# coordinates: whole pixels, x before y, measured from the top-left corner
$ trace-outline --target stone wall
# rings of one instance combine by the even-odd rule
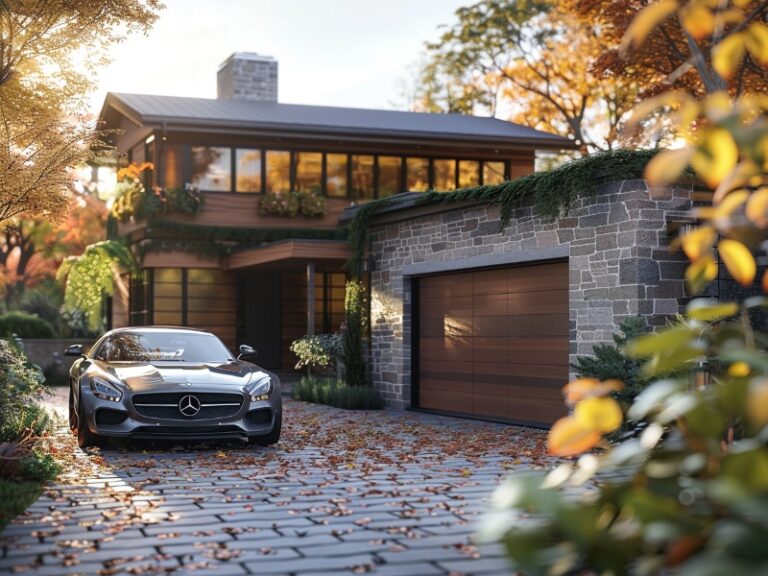
[[[602,185],[595,197],[578,200],[566,216],[555,221],[547,221],[535,216],[530,206],[521,206],[514,214],[510,224],[500,233],[499,207],[494,205],[450,206],[436,213],[415,216],[407,210],[382,215],[373,224],[371,250],[372,348],[371,353],[373,381],[390,406],[401,408],[411,405],[411,333],[412,285],[414,278],[424,274],[567,258],[569,262],[570,358],[591,354],[595,343],[610,342],[620,323],[626,316],[643,315],[654,325],[663,324],[670,315],[678,313],[685,299],[683,276],[685,265],[683,254],[668,251],[667,220],[683,217],[690,205],[688,190],[676,190],[661,198],[651,196],[643,180],[630,180]]]
[[[274,58],[250,53],[236,53],[229,57],[219,69],[217,75],[217,98],[231,100],[245,100],[267,102],[278,102],[278,63]]]

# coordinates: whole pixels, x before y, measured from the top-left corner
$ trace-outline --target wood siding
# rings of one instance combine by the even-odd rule
[[[568,378],[568,265],[564,262],[449,274],[419,279],[419,338],[418,345],[419,373],[418,384],[419,406],[424,408],[538,425],[548,426],[565,413],[561,391]]]

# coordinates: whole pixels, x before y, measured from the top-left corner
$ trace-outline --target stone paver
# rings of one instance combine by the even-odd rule
[[[76,463],[47,489],[39,500],[0,534],[0,573],[61,574],[284,574],[288,575],[357,573],[417,575],[510,573],[500,546],[474,546],[472,533],[494,487],[510,472],[551,466],[543,451],[544,434],[534,430],[413,413],[392,412],[352,412],[286,401],[283,440],[275,447],[263,448],[234,444],[191,446],[115,444],[103,450],[80,451],[62,427],[59,440],[69,444]]]

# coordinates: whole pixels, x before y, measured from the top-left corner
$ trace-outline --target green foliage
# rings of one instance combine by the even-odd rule
[[[607,182],[641,178],[645,167],[658,151],[654,150],[636,150],[620,149],[607,152],[602,152],[574,160],[548,171],[531,174],[500,184],[475,187],[448,192],[426,192],[416,200],[417,204],[476,202],[501,205],[500,233],[508,225],[515,210],[527,202],[531,202],[537,215],[548,220],[554,220],[567,214],[576,199],[594,196],[600,184]],[[348,265],[351,272],[358,276],[362,273],[362,263],[370,238],[370,219],[397,200],[395,196],[371,202],[358,209],[350,226],[349,237],[354,253]]]
[[[368,370],[363,351],[363,338],[366,332],[368,308],[367,288],[361,281],[351,280],[346,283],[345,292],[345,326],[342,332],[342,339],[341,356],[344,366],[345,379],[349,385],[363,387],[369,384]]]
[[[0,532],[2,532],[6,526],[12,519],[26,510],[28,506],[35,502],[42,492],[42,482],[30,481],[17,481],[0,477]]]
[[[56,336],[62,336],[62,326],[60,310],[63,299],[63,288],[52,278],[47,278],[33,287],[26,290],[22,300],[20,308],[27,313],[36,315],[50,324]]]
[[[341,336],[338,334],[320,334],[316,335],[306,335],[290,344],[290,350],[299,358],[295,368],[300,369],[305,367],[327,369],[336,367],[341,351]]]
[[[123,222],[128,222],[132,220],[156,220],[170,213],[180,213],[194,215],[199,213],[204,208],[204,196],[196,189],[191,187],[167,189],[157,188],[151,191],[146,191],[139,179],[128,178],[118,183],[116,190],[116,197],[109,215],[114,219]]]
[[[594,356],[578,356],[572,366],[579,377],[595,378],[599,380],[619,380],[624,383],[624,388],[620,391],[615,393],[614,397],[626,404],[633,402],[635,398],[648,384],[648,379],[641,374],[642,362],[630,356],[623,350],[628,342],[648,332],[649,328],[643,317],[626,317],[619,325],[620,333],[613,335],[614,344],[596,344],[593,349]]]
[[[57,273],[57,281],[66,280],[63,310],[68,313],[73,314],[78,312],[84,314],[89,328],[93,330],[99,329],[102,323],[101,310],[103,296],[112,294],[117,273],[120,268],[132,269],[134,265],[131,253],[122,243],[111,240],[107,240],[88,246],[82,255],[70,257],[63,261]]]
[[[323,217],[327,210],[325,198],[315,191],[291,191],[289,192],[268,192],[261,197],[259,204],[259,214],[266,216],[276,216],[295,217],[299,215],[309,218]]]
[[[0,422],[9,422],[25,412],[44,391],[43,383],[44,379],[40,369],[29,361],[11,340],[0,339]]]
[[[372,410],[382,409],[384,405],[381,397],[376,389],[366,386],[349,386],[342,381],[331,378],[308,378],[304,377],[298,384],[294,385],[292,393],[294,399],[307,402],[324,404],[339,408],[355,410]]]
[[[4,410],[4,418],[0,425],[0,442],[15,440],[24,430],[30,430],[36,436],[41,436],[43,433],[52,429],[53,424],[47,412],[39,405],[35,401],[37,398],[33,396],[30,400],[30,403],[25,405],[15,405],[16,409],[12,411],[8,409]]]
[[[0,314],[0,337],[6,337],[15,334],[19,337],[24,338],[53,338],[55,335],[52,326],[45,320],[36,315],[21,311],[12,311],[4,314]]]
[[[158,235],[163,237],[142,242],[139,251],[142,256],[147,253],[161,251],[178,251],[196,254],[204,258],[215,258],[230,254],[233,250],[233,243],[237,243],[237,249],[244,249],[264,243],[290,239],[299,239],[343,240],[347,238],[347,231],[344,227],[340,229],[266,228],[237,228],[220,226],[206,226],[168,221],[157,221],[150,224],[146,231],[148,236]]]
[[[707,299],[691,302],[685,319],[661,332],[636,337],[626,348],[631,357],[641,363],[640,377],[654,380],[636,398],[625,414],[630,421],[646,426],[639,438],[630,438],[599,454],[586,454],[574,463],[564,463],[546,477],[522,476],[509,480],[494,496],[496,511],[485,521],[484,537],[503,541],[516,566],[527,574],[575,573],[652,574],[763,574],[768,566],[768,524],[765,520],[768,503],[768,345],[765,336],[753,331],[749,323],[749,308],[768,306],[766,297],[747,300],[740,309]],[[693,386],[689,369],[711,356],[718,358],[723,372],[712,375],[713,383],[701,388]],[[585,484],[594,480],[600,482],[597,490],[586,489]],[[684,376],[668,377],[669,372],[684,372]],[[568,495],[559,490],[568,486]]]
[[[61,469],[60,465],[56,462],[53,456],[38,449],[34,449],[30,455],[23,459],[20,470],[19,479],[24,480],[31,480],[41,482],[46,482],[55,478]]]

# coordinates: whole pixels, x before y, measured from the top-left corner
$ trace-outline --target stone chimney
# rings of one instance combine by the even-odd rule
[[[220,65],[217,75],[217,98],[268,102],[277,102],[278,92],[278,62],[274,57],[248,52],[238,52],[231,55]]]

